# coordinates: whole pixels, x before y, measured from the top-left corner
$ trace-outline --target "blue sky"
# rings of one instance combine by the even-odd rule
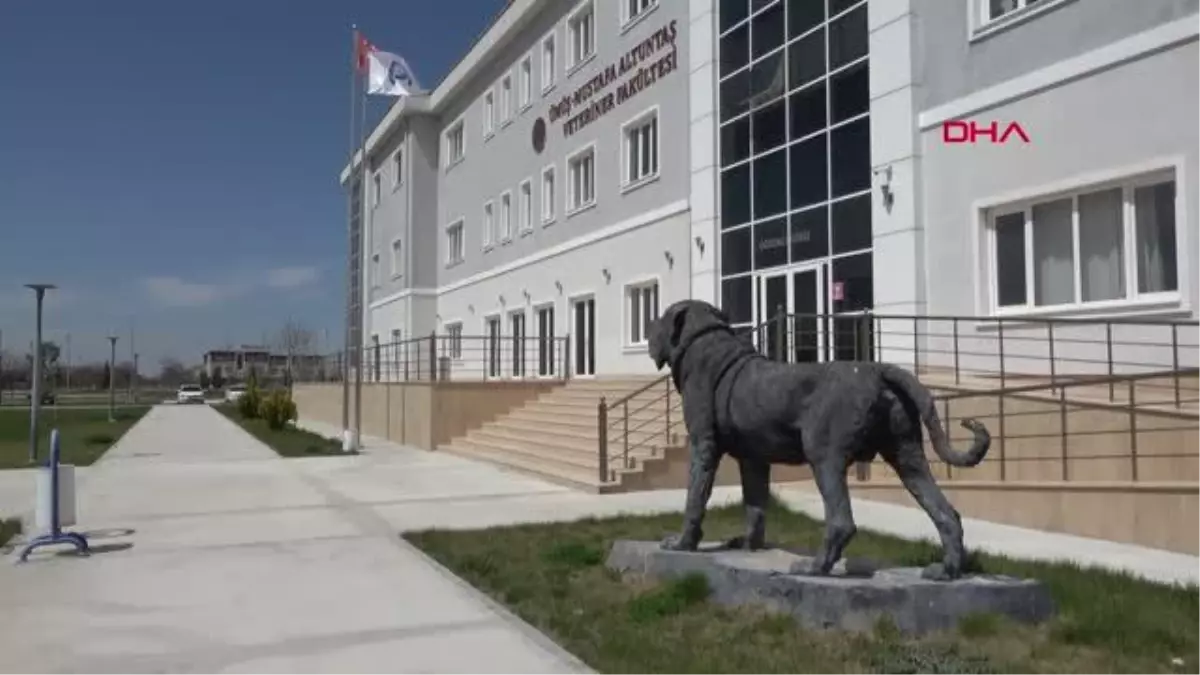
[[[121,334],[117,355],[127,354],[130,326],[147,372],[168,356],[195,363],[205,349],[227,343],[258,342],[276,332],[290,316],[315,330],[331,350],[340,346],[345,277],[345,200],[335,178],[348,157],[350,26],[355,22],[378,48],[405,56],[424,87],[434,87],[503,6],[504,0],[211,0],[191,3],[156,0],[5,0],[0,3],[0,329],[5,350],[25,353],[33,335],[33,295],[21,285],[42,280],[61,286],[47,297],[45,336],[62,343],[70,332],[73,362],[106,357],[106,333]],[[379,118],[391,100],[373,100],[370,116]]]

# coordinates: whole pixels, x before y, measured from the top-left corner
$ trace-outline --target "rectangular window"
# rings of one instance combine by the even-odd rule
[[[531,104],[532,88],[532,57],[527,55],[522,61],[520,65],[519,76],[519,106],[522,110]]]
[[[543,92],[551,88],[556,82],[556,41],[553,33],[544,38],[542,42],[541,83]]]
[[[494,93],[490,88],[484,95],[482,116],[483,118],[482,122],[484,135],[489,136],[494,132],[495,118],[495,108]]]
[[[449,357],[455,360],[462,360],[462,345],[463,327],[462,323],[452,323],[446,325],[446,337],[443,348]]]
[[[995,21],[999,19],[1012,16],[1024,9],[1042,4],[1045,0],[978,0],[983,6],[983,15],[984,23]]]
[[[447,227],[446,232],[447,259],[446,261],[448,265],[452,265],[460,263],[465,259],[465,251],[463,233],[463,221],[460,220]]]
[[[648,339],[648,330],[650,323],[659,317],[659,300],[658,281],[654,282],[632,285],[627,288],[627,320],[629,345],[638,345],[646,343]]]
[[[402,256],[403,248],[401,239],[397,239],[392,242],[391,253],[391,273],[393,278],[401,277],[402,272]]]
[[[502,125],[510,121],[513,113],[512,108],[513,99],[512,82],[512,77],[510,73],[502,79],[500,95],[500,117]]]
[[[578,152],[568,160],[569,185],[569,210],[573,212],[587,207],[595,203],[595,149],[593,145],[588,148]]]
[[[644,15],[647,12],[658,4],[658,0],[623,0],[622,24],[628,24]]]
[[[538,375],[543,376],[551,376],[555,374],[555,352],[554,309],[553,304],[537,309],[538,353]]]
[[[372,255],[371,262],[371,282],[372,288],[380,287],[381,283],[380,256],[378,252],[377,252]]]
[[[498,317],[490,317],[485,320],[486,324],[486,337],[487,341],[485,358],[486,362],[486,373],[487,377],[499,377],[501,373],[500,359],[501,327],[501,319]]]
[[[372,179],[372,195],[371,200],[372,208],[378,207],[381,201],[382,191],[382,176],[380,172],[374,172]]]
[[[483,248],[488,248],[494,243],[495,239],[494,227],[495,228],[493,203],[489,201],[485,203],[483,211],[483,218],[481,236]]]
[[[464,158],[465,154],[465,139],[463,122],[461,120],[454,123],[446,132],[446,147],[447,167],[451,166]]]
[[[393,167],[394,187],[402,186],[404,182],[404,151],[402,147],[395,152],[393,159]]]
[[[640,184],[657,176],[659,171],[658,115],[656,109],[628,123],[623,130],[623,146],[624,164],[623,185],[628,188]]]
[[[568,31],[570,46],[570,59],[569,68],[576,68],[595,54],[595,20],[593,0],[586,0],[571,16],[568,20]]]
[[[506,192],[501,195],[500,205],[499,228],[499,235],[500,241],[506,242],[512,239],[512,215],[511,192]]]
[[[542,173],[541,196],[541,216],[543,224],[551,222],[555,216],[555,191],[556,187],[555,174],[555,168],[552,166],[544,168]]]
[[[510,315],[510,335],[511,339],[512,373],[513,377],[525,377],[526,317],[524,312],[515,312]]]
[[[532,185],[531,181],[527,179],[521,183],[519,190],[519,202],[518,206],[519,228],[522,233],[532,232]]]
[[[1164,299],[1163,294],[1175,295],[1178,291],[1175,221],[1175,178],[1167,174],[1157,174],[1079,190],[1073,193],[998,209],[990,225],[992,266],[993,304],[1000,311],[1051,307],[1069,308]]]

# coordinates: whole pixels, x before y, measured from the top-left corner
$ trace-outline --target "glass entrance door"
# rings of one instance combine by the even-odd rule
[[[587,298],[574,301],[573,305],[574,323],[573,347],[575,358],[574,376],[591,376],[595,374],[595,298]]]
[[[762,327],[756,332],[755,339],[760,351],[771,358],[791,362],[816,362],[824,360],[826,339],[825,330],[825,288],[822,265],[762,273],[756,277],[754,286],[755,324]],[[770,324],[762,325],[770,319]]]

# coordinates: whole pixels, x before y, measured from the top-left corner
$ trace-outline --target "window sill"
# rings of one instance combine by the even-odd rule
[[[1018,325],[1025,319],[1031,324],[1059,318],[1103,321],[1107,319],[1153,319],[1190,318],[1191,310],[1178,293],[1169,293],[1132,300],[1110,301],[1084,304],[992,311],[991,318],[995,320],[1005,319],[1006,326]],[[975,326],[977,331],[994,331],[998,328],[994,322]]]
[[[661,3],[661,0],[646,9],[636,16],[628,19],[624,19],[619,31],[621,35],[623,35],[641,23],[658,8]]]
[[[501,130],[506,128],[512,124],[514,118],[510,117],[501,122],[499,127]]]
[[[595,199],[591,201],[574,208],[566,212],[566,217],[569,218],[573,217],[589,210],[595,207],[597,203]]]
[[[501,246],[504,246],[512,243],[513,239],[511,235],[502,238],[499,242]]]
[[[516,113],[519,115],[523,114],[532,108],[532,100],[521,105]]]
[[[520,233],[520,237],[524,238],[533,234],[534,230],[531,226],[527,228],[522,228]]]
[[[483,137],[483,142],[487,142],[496,136],[494,129],[489,131],[485,131]]]
[[[651,184],[658,181],[660,177],[659,172],[651,175],[637,179],[636,181],[628,182],[622,185],[620,189],[621,194],[627,194],[647,185]]]
[[[550,216],[550,217],[542,219],[541,224],[542,227],[548,227],[555,223],[556,218],[554,216]]]
[[[394,193],[398,191],[404,186],[404,182],[397,182],[399,183],[394,183],[392,187],[392,192]]]
[[[459,259],[461,260],[449,261],[445,264],[445,268],[448,269],[461,265],[466,259]]]
[[[556,88],[556,82],[551,82],[551,83],[543,85],[541,91],[542,96],[546,96]]]
[[[627,354],[645,354],[648,350],[648,343],[642,342],[643,343],[627,344],[622,347],[622,353]]]
[[[1075,0],[1044,0],[1042,4],[1012,12],[1008,15],[973,27],[967,41],[972,44],[985,40],[993,36],[1025,23]]]
[[[403,274],[401,273],[397,273],[399,274],[394,274],[390,277],[392,281],[397,281],[402,279],[403,278]]]
[[[482,250],[485,254],[492,251],[497,244],[489,243],[482,246]]]
[[[597,54],[596,50],[593,50],[590,54],[578,62],[571,65],[567,68],[566,75],[567,79],[571,77],[577,72],[586,66],[595,59]]]
[[[449,161],[445,167],[444,172],[448,173],[455,167],[460,164],[465,160],[465,155],[463,156],[451,161]]]

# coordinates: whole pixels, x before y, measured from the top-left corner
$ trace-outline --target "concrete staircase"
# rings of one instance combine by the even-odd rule
[[[626,415],[613,413],[609,432],[608,471],[605,481],[600,477],[598,405],[602,396],[610,403],[619,400],[653,382],[657,377],[621,376],[623,377],[573,380],[493,421],[439,446],[438,450],[489,462],[582,490],[600,493],[619,492],[634,488],[638,474],[657,461],[662,462],[667,444],[667,416],[676,444],[684,431],[680,398],[672,389],[669,410],[664,382],[629,399],[628,433],[624,432]]]

